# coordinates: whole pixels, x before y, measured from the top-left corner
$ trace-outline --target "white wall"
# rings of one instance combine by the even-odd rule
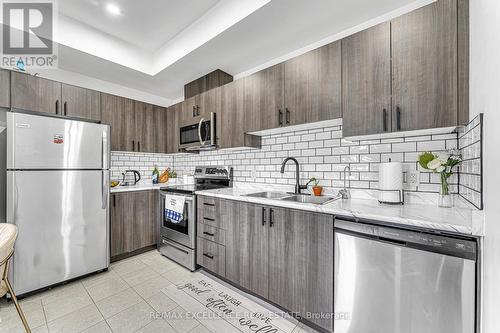
[[[471,66],[470,70],[471,78],[471,118],[480,112],[484,113],[484,185],[485,219],[486,235],[484,241],[483,332],[488,333],[498,332],[500,327],[500,207],[499,203],[500,197],[498,190],[500,183],[500,174],[497,169],[500,164],[500,152],[498,148],[500,141],[500,132],[498,128],[500,121],[500,36],[500,0],[470,0],[471,38]]]

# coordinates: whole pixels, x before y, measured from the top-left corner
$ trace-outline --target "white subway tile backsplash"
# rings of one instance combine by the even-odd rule
[[[446,142],[445,140],[441,140],[439,141],[430,141],[418,142],[417,146],[419,151],[430,151],[432,152],[445,150],[446,148]]]
[[[112,177],[117,177],[121,171],[131,168],[140,170],[146,180],[150,179],[154,164],[158,164],[161,171],[167,167],[173,168],[179,175],[192,174],[196,165],[228,165],[234,167],[234,180],[267,184],[295,184],[295,167],[291,164],[287,165],[285,173],[280,173],[281,164],[284,158],[291,156],[297,158],[300,164],[301,182],[305,183],[309,177],[316,177],[329,192],[343,187],[343,172],[346,165],[351,167],[351,175],[347,185],[356,189],[377,189],[379,164],[390,160],[404,162],[404,171],[420,169],[420,186],[414,190],[439,193],[438,175],[432,174],[418,166],[417,160],[419,153],[430,150],[439,151],[459,145],[463,151],[465,161],[460,170],[468,175],[461,177],[460,194],[471,200],[477,196],[469,188],[475,188],[480,182],[480,167],[475,162],[480,156],[480,143],[472,137],[480,137],[475,127],[469,128],[469,135],[463,135],[457,140],[458,134],[436,135],[424,135],[409,137],[397,137],[386,139],[362,140],[357,141],[342,139],[342,130],[340,126],[334,126],[310,130],[281,133],[262,137],[262,148],[258,150],[222,150],[203,152],[196,154],[182,154],[168,155],[133,153],[112,152]],[[459,178],[455,176],[450,179],[451,190],[458,191]]]

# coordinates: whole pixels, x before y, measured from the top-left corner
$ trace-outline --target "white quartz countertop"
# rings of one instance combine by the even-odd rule
[[[154,190],[158,190],[161,188],[169,187],[183,184],[182,182],[168,181],[167,183],[155,184],[153,184],[149,182],[139,183],[135,185],[129,186],[124,186],[118,185],[120,186],[112,187],[110,190],[111,193],[128,192],[135,191]]]
[[[319,205],[245,196],[250,193],[269,191],[269,187],[258,190],[254,188],[226,188],[213,190],[197,191],[197,195],[209,196],[227,199],[309,211],[329,214],[360,219],[368,219],[405,226],[424,228],[430,230],[450,232],[476,236],[483,236],[483,216],[481,211],[465,207],[441,208],[434,204],[414,203],[407,203],[403,205],[389,205],[381,204],[375,199],[360,199],[354,198],[346,200],[339,199],[323,205]]]

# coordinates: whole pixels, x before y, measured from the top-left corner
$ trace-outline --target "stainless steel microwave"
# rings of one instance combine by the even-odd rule
[[[209,118],[202,117],[198,123],[180,127],[179,132],[179,146],[181,151],[188,151],[211,150],[216,148],[216,113],[211,112]]]

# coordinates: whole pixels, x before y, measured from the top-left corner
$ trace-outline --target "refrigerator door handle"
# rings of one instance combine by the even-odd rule
[[[109,179],[107,170],[103,170],[102,173],[102,209],[107,209],[108,205],[108,177]]]
[[[101,147],[102,155],[102,168],[104,169],[108,169],[109,167],[109,146],[108,131],[109,127],[105,127],[105,129],[103,129],[102,136],[102,149]]]

